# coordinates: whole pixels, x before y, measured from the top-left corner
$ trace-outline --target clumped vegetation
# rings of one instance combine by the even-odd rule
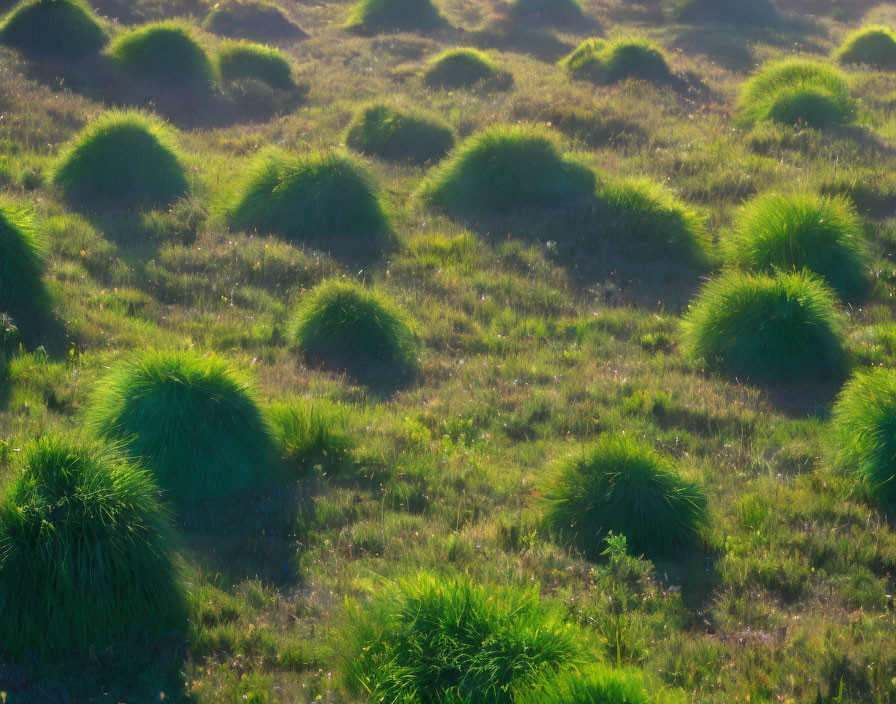
[[[279,151],[269,151],[259,156],[229,213],[230,224],[236,228],[276,234],[290,240],[306,240],[325,243],[337,237],[347,238],[369,246],[377,246],[383,243],[391,231],[391,225],[380,199],[377,186],[368,170],[362,163],[346,154],[333,150],[294,157]]]
[[[668,83],[673,76],[664,52],[656,45],[644,39],[629,37],[620,37],[612,40],[596,39],[586,40],[571,54],[563,60],[563,64],[573,77],[601,84],[608,84],[630,79],[641,80],[658,83]]]
[[[673,16],[679,20],[696,23],[703,22],[718,22],[764,26],[774,26],[782,20],[778,7],[773,0],[680,0],[673,6]]]
[[[106,29],[90,8],[80,0],[28,0],[19,4],[0,24],[0,43],[33,54],[55,57],[59,59],[81,59],[98,53],[108,41]]]
[[[292,322],[291,339],[297,350],[310,361],[367,380],[375,379],[394,380],[406,378],[416,370],[419,351],[411,322],[407,315],[386,297],[352,282],[340,280],[330,280],[321,283],[303,298]]]
[[[852,205],[841,197],[828,197],[805,193],[764,194],[751,200],[739,214],[734,232],[725,243],[728,261],[743,268],[762,272],[807,270],[821,277],[845,300],[857,300],[867,296],[871,287],[871,262],[861,222]]]
[[[521,688],[514,698],[515,704],[542,704],[546,702],[561,702],[565,704],[671,704],[680,700],[671,694],[654,694],[645,679],[643,673],[633,668],[614,669],[602,664],[595,664],[584,668],[548,675],[534,685]]]
[[[278,475],[273,432],[246,380],[225,361],[184,352],[149,352],[119,364],[103,379],[91,401],[87,420],[96,435],[106,441],[118,444],[127,456],[139,459],[151,469],[167,498],[182,506],[260,489]]]
[[[294,39],[305,37],[305,33],[294,23],[285,14],[279,7],[263,0],[225,0],[215,4],[203,22],[203,28],[210,32],[227,37],[261,40]]]
[[[435,56],[428,62],[423,75],[424,81],[428,86],[435,88],[468,88],[478,85],[496,84],[507,81],[507,75],[496,62],[483,52],[472,48],[458,48],[445,51]]]
[[[792,383],[829,378],[842,371],[845,360],[841,318],[832,292],[818,279],[804,272],[774,275],[728,272],[706,285],[693,305],[686,319],[686,340],[692,354],[725,373],[760,383]]]
[[[66,439],[45,437],[26,448],[21,461],[21,470],[10,482],[0,505],[0,650],[6,656],[87,656],[90,649],[102,650],[115,643],[124,648],[142,647],[148,637],[162,639],[174,628],[184,628],[186,615],[184,591],[170,516],[156,498],[157,489],[147,471]]]
[[[163,83],[177,84],[210,85],[215,79],[214,67],[206,51],[196,38],[192,26],[180,21],[166,21],[142,26],[125,32],[116,37],[109,48],[109,54],[116,63],[128,70]]]
[[[555,533],[567,539],[590,559],[597,559],[603,551],[605,538],[611,534],[624,535],[633,554],[644,554],[652,558],[672,558],[681,556],[697,547],[701,530],[706,520],[706,497],[699,485],[681,478],[673,462],[646,446],[623,436],[608,435],[563,462],[545,493],[548,524]]]
[[[348,127],[345,138],[346,144],[353,149],[362,153],[392,161],[420,164],[441,159],[454,147],[455,138],[453,129],[437,117],[415,111],[405,111],[383,104],[367,106],[359,113]]]
[[[223,43],[218,50],[218,69],[221,79],[226,82],[232,82],[249,79],[258,80],[277,90],[289,90],[295,88],[292,68],[286,56],[276,48],[244,41]]]
[[[896,372],[892,369],[876,369],[858,372],[844,387],[834,408],[833,421],[836,431],[837,460],[840,466],[865,483],[870,496],[879,502],[885,510],[892,512],[896,507],[896,413]]]
[[[300,476],[307,476],[317,469],[326,475],[339,475],[349,468],[352,438],[347,429],[348,413],[344,408],[323,399],[303,400],[278,404],[271,409],[271,417],[283,458],[288,469]]]
[[[440,165],[424,184],[423,195],[431,203],[453,214],[467,215],[482,211],[501,212],[519,208],[552,207],[590,197],[594,194],[595,176],[587,167],[563,154],[557,138],[549,132],[531,125],[509,126],[500,125],[488,128],[461,143],[447,161]]]
[[[848,36],[836,53],[836,57],[842,64],[866,64],[877,67],[891,69],[896,69],[896,33],[883,26],[867,26],[855,31]]]
[[[513,11],[517,17],[545,26],[569,26],[585,22],[586,18],[581,5],[577,0],[513,0]]]
[[[432,32],[448,25],[436,5],[430,0],[360,0],[353,10],[347,22],[348,27],[367,32],[406,31]]]
[[[51,314],[52,302],[43,278],[45,267],[43,246],[36,232],[32,216],[18,208],[8,205],[0,207],[0,312],[12,317],[13,321],[32,338],[39,328],[41,321],[45,321]]]
[[[476,585],[464,578],[446,579],[423,574],[384,587],[371,603],[351,614],[351,621],[345,624],[343,668],[349,685],[358,693],[365,693],[375,701],[394,703],[412,701],[424,704],[475,701],[485,704],[511,704],[513,687],[521,686],[543,673],[574,665],[581,658],[574,635],[561,619],[541,604],[537,590]]]
[[[105,207],[131,207],[146,204],[168,204],[187,193],[189,189],[185,166],[179,156],[173,131],[153,116],[133,111],[111,111],[90,123],[63,153],[55,167],[53,181],[71,202],[81,205]]]
[[[857,101],[853,98],[846,77],[836,69],[823,63],[796,59],[786,59],[765,65],[743,86],[740,102],[740,119],[744,122],[770,121],[790,125],[804,124],[810,127],[824,129],[850,124],[856,119],[858,108]]]

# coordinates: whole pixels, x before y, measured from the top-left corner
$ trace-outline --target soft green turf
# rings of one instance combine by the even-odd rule
[[[651,42],[637,37],[619,37],[613,40],[589,39],[582,43],[574,52],[564,59],[562,63],[573,77],[603,84],[613,83],[629,79],[641,80],[658,83],[666,83],[673,77],[663,50]]]
[[[161,82],[179,85],[208,85],[216,79],[214,67],[206,51],[196,38],[192,26],[182,21],[166,21],[150,24],[126,31],[116,37],[109,48],[109,54],[116,63],[126,69]]]
[[[217,55],[219,75],[224,82],[231,82],[249,79],[259,80],[276,89],[287,90],[295,87],[291,65],[287,57],[278,49],[264,45],[243,41],[238,42],[228,41],[221,44]]]
[[[19,4],[0,24],[0,42],[28,53],[52,56],[61,59],[80,59],[98,53],[108,41],[106,29],[90,8],[80,0],[28,0]]]
[[[420,164],[441,159],[454,146],[455,138],[453,129],[437,117],[418,111],[405,111],[383,104],[376,104],[362,109],[348,127],[345,137],[346,144],[354,150],[391,161]]]

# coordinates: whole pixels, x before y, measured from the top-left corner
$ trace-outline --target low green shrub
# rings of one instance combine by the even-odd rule
[[[430,32],[442,28],[447,24],[436,5],[430,0],[360,0],[348,18],[347,27],[369,32],[412,31]]]
[[[295,88],[292,68],[286,56],[276,48],[244,41],[236,42],[227,41],[221,44],[218,53],[218,69],[221,79],[226,82],[233,82],[250,79],[258,80],[278,90],[289,90]]]
[[[215,79],[214,66],[205,50],[196,38],[192,26],[181,21],[165,21],[146,25],[122,33],[110,44],[109,53],[112,59],[126,69],[168,84],[185,85],[210,85]]]
[[[203,28],[210,32],[223,36],[235,38],[243,37],[258,40],[294,39],[304,37],[305,33],[287,17],[279,7],[263,0],[223,0],[213,6],[203,23]]]
[[[574,77],[602,84],[614,83],[628,79],[633,79],[659,83],[667,83],[673,78],[665,54],[659,47],[644,39],[629,37],[620,37],[613,40],[595,39],[586,40],[570,55],[561,62]]]
[[[470,48],[453,48],[440,53],[429,60],[423,74],[424,83],[433,88],[443,88],[452,89],[473,87],[478,84],[495,83],[502,79],[506,80],[507,74],[499,65],[484,52]]]
[[[455,138],[453,129],[438,118],[419,112],[407,112],[382,104],[376,104],[363,109],[348,127],[345,138],[346,144],[357,151],[392,161],[420,164],[441,159],[454,145]]]
[[[835,56],[840,63],[849,64],[866,64],[877,67],[891,69],[896,69],[896,32],[882,26],[866,26],[852,33],[845,39]]]
[[[107,43],[108,37],[105,27],[88,6],[81,0],[26,0],[15,7],[0,24],[0,43],[29,53],[55,57],[61,59],[76,60],[98,53]]]

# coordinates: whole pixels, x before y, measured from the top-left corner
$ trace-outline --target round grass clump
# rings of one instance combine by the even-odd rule
[[[267,2],[256,0],[225,0],[215,4],[204,21],[203,28],[218,35],[236,38],[242,37],[259,40],[271,40],[297,38],[305,36],[304,32],[287,17],[279,7]]]
[[[504,212],[520,208],[553,207],[592,196],[595,188],[595,176],[592,170],[563,154],[554,134],[530,125],[505,126],[499,125],[485,129],[465,140],[454,152],[427,180],[422,191],[424,198],[446,211],[457,214],[470,214],[483,211]]]
[[[238,42],[223,42],[218,51],[218,68],[221,79],[226,82],[233,82],[249,79],[258,80],[277,90],[289,90],[295,87],[290,63],[286,56],[276,48],[244,41]]]
[[[170,515],[156,498],[157,489],[149,473],[130,464],[62,439],[46,437],[27,448],[21,461],[22,471],[13,478],[0,504],[0,653],[11,657],[86,654],[92,648],[100,651],[113,644],[144,643],[149,636],[159,637],[184,622],[184,596]]]
[[[472,48],[457,48],[447,50],[435,56],[428,62],[423,75],[424,82],[430,87],[451,89],[472,87],[480,83],[498,81],[507,75],[496,62],[483,52]]]
[[[52,309],[51,297],[43,279],[45,264],[42,244],[35,231],[31,217],[25,212],[12,206],[0,206],[0,314],[9,315],[23,331],[29,331],[40,321],[48,318]]]
[[[383,295],[365,289],[353,282],[334,279],[321,283],[305,296],[292,321],[291,339],[298,350],[309,360],[362,378],[387,377],[406,378],[414,372],[417,366],[418,347],[412,325],[405,313]]]
[[[566,26],[584,22],[586,18],[581,5],[577,0],[514,0],[513,5],[514,14],[518,17],[547,26]]]
[[[275,476],[278,468],[273,434],[245,379],[224,361],[184,352],[149,352],[117,365],[99,385],[88,412],[88,424],[101,439],[119,444],[126,455],[140,459],[153,471],[160,486],[176,503],[183,504],[228,496],[240,491],[251,490]]]
[[[133,111],[113,111],[103,115],[88,125],[59,159],[53,173],[53,181],[72,202],[94,205],[128,207],[145,203],[153,205],[167,204],[187,193],[189,189],[185,168],[178,155],[174,136],[169,128],[153,116]]]
[[[421,164],[442,159],[454,145],[455,139],[452,128],[437,118],[423,113],[402,111],[387,105],[379,104],[364,108],[348,127],[345,138],[346,145],[362,153],[392,161]]]
[[[673,77],[664,53],[659,47],[644,39],[627,37],[621,37],[613,40],[589,39],[584,42],[562,62],[573,77],[598,83],[607,84],[632,79],[658,83],[668,83]]]
[[[360,0],[351,14],[346,24],[347,27],[368,32],[409,31],[429,32],[442,28],[447,24],[437,7],[429,0]]]
[[[548,523],[559,536],[569,540],[590,559],[596,559],[604,549],[604,540],[610,532],[626,536],[628,549],[635,555],[643,554],[653,558],[676,558],[696,546],[706,517],[706,498],[700,486],[681,478],[673,462],[650,448],[623,436],[604,436],[581,453],[566,460],[560,467],[546,494]]]
[[[836,433],[838,451],[837,460],[840,465],[865,483],[871,496],[889,510],[896,509],[896,370],[884,368],[858,372],[844,387],[833,410],[833,422]]]
[[[896,33],[883,26],[869,26],[858,30],[849,35],[836,53],[836,57],[840,63],[849,64],[866,64],[877,67],[891,69],[896,69]]]
[[[81,0],[28,0],[15,7],[0,24],[0,43],[30,53],[71,60],[84,58],[97,53],[107,44],[108,36],[103,25],[90,8]]]
[[[842,371],[844,360],[841,319],[836,306],[835,296],[819,279],[806,272],[775,275],[729,272],[706,285],[686,317],[685,337],[692,354],[718,370],[759,383],[790,383],[823,378]]]
[[[760,26],[775,26],[782,20],[779,9],[773,0],[682,0],[673,7],[673,14],[676,19],[687,22],[713,22]]]
[[[801,124],[820,129],[835,127],[852,123],[857,115],[857,102],[852,96],[845,76],[836,69],[823,63],[794,59],[785,59],[765,66],[745,84],[741,94],[739,112],[740,120],[745,123],[771,121],[789,125]]]
[[[560,614],[540,603],[538,590],[475,585],[465,578],[451,579],[422,575],[387,586],[366,606],[351,613],[343,631],[342,667],[348,687],[373,701],[395,704],[402,702],[433,704],[476,702],[480,704],[512,704],[512,688],[521,687],[543,674],[579,663],[581,655],[573,632],[565,625]]]
[[[380,201],[377,186],[368,170],[356,159],[335,150],[295,157],[276,151],[270,151],[260,155],[229,214],[231,224],[236,228],[276,234],[291,240],[322,240],[334,237],[345,237],[379,242],[391,232],[391,225]]]
[[[860,220],[853,206],[842,197],[828,197],[805,193],[771,194],[757,196],[744,207],[737,220],[734,233],[724,244],[728,262],[743,268],[767,272],[776,270],[791,271],[805,269],[821,277],[845,300],[856,300],[868,295],[871,285],[871,261]]]
[[[205,50],[195,37],[191,25],[178,21],[165,21],[146,25],[123,33],[110,44],[109,53],[113,60],[126,69],[164,83],[203,85],[210,85],[215,79],[214,67]]]
[[[271,418],[285,464],[291,470],[302,476],[306,476],[318,468],[327,475],[338,474],[350,464],[349,457],[353,445],[351,437],[346,430],[348,415],[344,408],[322,399],[278,404],[271,409]]]

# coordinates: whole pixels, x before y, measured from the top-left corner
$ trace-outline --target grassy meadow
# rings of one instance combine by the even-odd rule
[[[0,0],[0,396],[0,703],[182,702],[192,704],[896,704],[896,132],[896,6],[879,0],[541,0],[324,0]]]

